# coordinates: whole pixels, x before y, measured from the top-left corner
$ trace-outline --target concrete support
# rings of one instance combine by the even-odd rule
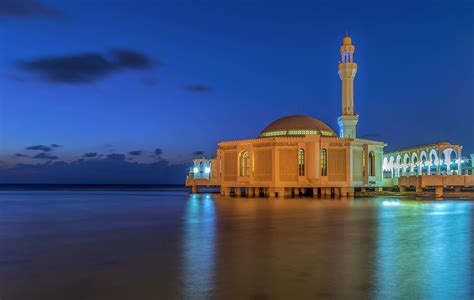
[[[454,188],[455,192],[459,193],[460,191],[461,193],[461,186],[455,186]]]
[[[300,191],[300,196],[303,197],[304,196],[306,192],[306,188],[301,188]]]
[[[269,188],[269,197],[275,197],[275,188]]]
[[[435,196],[438,197],[443,197],[444,193],[443,188],[442,186],[439,186],[435,187]]]
[[[337,187],[335,188],[334,189],[334,194],[335,198],[340,198],[341,196],[341,188]]]
[[[376,187],[375,190],[377,192],[383,192],[383,188],[381,187]]]
[[[241,197],[241,188],[239,187],[235,187],[234,190],[235,190],[235,194],[237,197]]]
[[[249,197],[254,197],[255,193],[254,188],[250,187],[247,187],[246,190],[246,196]]]
[[[228,187],[221,187],[220,190],[221,196],[230,196],[230,188]]]
[[[313,196],[314,198],[318,197],[318,188],[313,188]]]
[[[352,187],[348,187],[350,188],[343,188],[339,189],[341,190],[341,196],[344,197],[354,197],[354,190],[356,190]]]
[[[199,191],[199,187],[195,185],[193,185],[192,187],[192,191],[193,195],[194,193],[198,193]]]
[[[405,186],[401,186],[399,187],[400,193],[405,193],[406,191],[406,187]]]
[[[284,191],[285,195],[284,193],[284,196],[290,198],[292,197],[292,192],[291,188],[285,188]]]
[[[423,191],[422,187],[417,186],[415,191],[418,193],[424,192]]]
[[[322,189],[321,187],[321,191],[322,197],[328,197],[332,196],[330,194],[330,191],[331,193],[330,188],[323,187]]]
[[[362,187],[361,189],[361,193],[365,193],[366,192],[366,188]]]
[[[281,198],[284,197],[285,191],[285,189],[283,188],[275,188],[275,195],[273,196]]]

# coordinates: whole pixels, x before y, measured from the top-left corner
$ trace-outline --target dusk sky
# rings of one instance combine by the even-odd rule
[[[341,114],[340,81],[337,71],[340,46],[346,30],[352,36],[358,70],[354,85],[355,112],[359,114],[358,137],[383,141],[388,144],[387,150],[443,141],[463,145],[464,156],[474,152],[474,75],[474,5],[472,1],[286,1],[244,1],[0,0],[0,180],[4,182],[35,183],[184,183],[186,167],[196,155],[214,156],[218,141],[256,137],[263,128],[277,118],[294,114],[308,115],[324,121],[337,132],[337,117]]]

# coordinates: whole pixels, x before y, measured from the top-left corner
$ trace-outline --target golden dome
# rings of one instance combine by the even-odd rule
[[[350,36],[346,34],[346,35],[343,40],[343,45],[352,45],[352,41]]]
[[[275,121],[266,127],[260,134],[260,136],[274,136],[297,135],[312,135],[316,134],[330,136],[334,136],[336,135],[332,129],[327,125],[323,122],[317,119],[308,116],[294,115],[292,116],[287,116],[279,119]]]

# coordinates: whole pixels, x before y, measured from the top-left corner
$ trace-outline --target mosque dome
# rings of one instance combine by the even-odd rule
[[[335,132],[325,123],[317,119],[308,116],[296,115],[291,115],[293,116],[288,116],[278,119],[267,126],[260,134],[260,136],[265,137],[271,136],[314,135],[336,136]]]
[[[343,45],[352,45],[352,41],[350,36],[348,35],[346,35],[343,39]]]

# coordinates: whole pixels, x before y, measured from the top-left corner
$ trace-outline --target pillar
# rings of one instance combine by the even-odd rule
[[[362,187],[361,189],[361,193],[365,193],[366,192],[366,188]]]
[[[269,197],[275,197],[275,191],[276,193],[275,189],[276,188],[269,188]]]
[[[254,197],[255,193],[255,192],[254,188],[250,187],[249,187],[245,189],[247,190],[246,191],[247,197]]]
[[[454,188],[455,192],[459,193],[460,191],[461,193],[461,186],[455,186]]]
[[[418,193],[424,192],[423,191],[422,187],[418,186],[416,186],[416,190],[414,190]]]
[[[199,187],[195,185],[193,185],[192,188],[192,193],[194,194],[199,192]]]
[[[301,188],[300,191],[300,195],[303,197],[305,195],[306,189],[307,188]]]
[[[284,196],[290,198],[292,197],[292,193],[291,188],[285,188],[284,191],[285,195],[284,193]]]
[[[234,190],[235,190],[235,194],[237,197],[241,197],[241,187],[235,187]]]
[[[283,198],[285,194],[285,189],[283,188],[275,188],[275,197]]]
[[[400,193],[405,193],[406,191],[406,187],[405,186],[401,186],[399,187]]]
[[[314,198],[318,197],[318,188],[314,188],[312,189],[313,191],[313,196]]]
[[[380,193],[383,192],[383,188],[381,187],[377,187],[376,186],[375,191]]]
[[[221,187],[220,190],[221,196],[229,196],[230,194],[230,188],[228,187]]]
[[[435,189],[435,196],[438,197],[443,197],[444,193],[443,192],[443,187],[441,186],[436,186]]]
[[[354,188],[352,187],[348,188],[343,188],[339,189],[341,190],[341,196],[344,197],[354,197]]]
[[[326,197],[330,196],[330,188],[323,187],[322,189],[321,187],[321,193],[322,197]]]
[[[348,196],[350,197],[354,197],[355,193],[354,189],[355,190],[353,187],[349,187],[351,188],[348,188]]]

